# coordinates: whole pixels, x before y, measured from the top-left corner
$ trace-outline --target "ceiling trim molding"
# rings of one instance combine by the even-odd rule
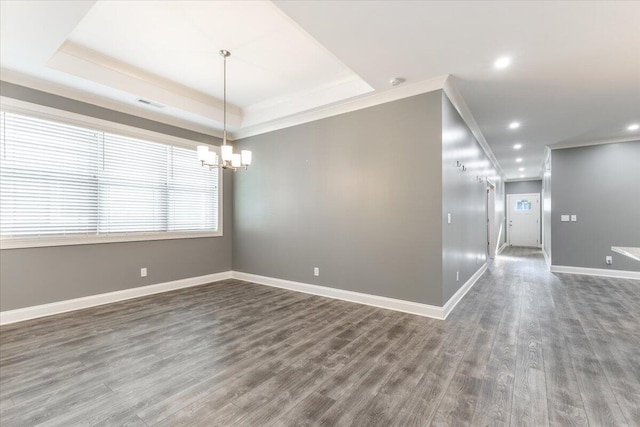
[[[154,86],[172,94],[177,94],[202,104],[211,106],[221,111],[223,107],[222,100],[197,90],[167,79],[147,71],[138,68],[96,51],[67,40],[46,64],[50,68],[59,69],[70,74],[77,74],[78,68],[70,69],[77,64],[65,62],[74,58],[81,61],[128,77]],[[228,115],[237,115],[236,121],[240,122],[242,118],[242,113],[240,108],[227,103]],[[222,116],[218,121],[222,122]]]
[[[383,92],[378,92],[361,95],[345,101],[341,101],[325,106],[265,123],[258,124],[237,130],[232,133],[233,139],[238,139],[245,138],[326,118],[359,110],[405,98],[412,96],[443,89],[449,75],[443,75],[411,84],[403,85],[396,88],[387,90]]]
[[[530,177],[528,178],[519,178],[505,179],[505,183],[516,182],[538,181],[540,181],[543,179],[540,177]]]
[[[113,100],[55,83],[35,78],[15,71],[2,68],[0,71],[0,77],[2,81],[18,85],[74,100],[84,102],[104,108],[150,120],[220,138],[222,138],[222,132],[215,128],[198,124],[188,120],[178,118]]]
[[[505,174],[498,161],[481,131],[474,117],[461,94],[455,84],[454,77],[450,75],[446,80],[443,87],[445,93],[473,134],[483,150],[498,173],[504,180]]]
[[[580,142],[573,142],[553,144],[548,146],[549,150],[554,150],[570,148],[575,148],[589,146],[610,144],[619,143],[640,141],[640,135],[631,135],[627,137],[606,139],[600,140],[595,140]]]
[[[208,145],[212,147],[217,147],[218,141],[206,142],[200,142],[143,128],[73,112],[31,102],[9,97],[2,95],[0,98],[0,105],[4,111],[13,113],[26,115],[46,120],[50,120],[84,128],[88,127],[102,132],[113,133],[134,138],[145,139],[151,139],[156,142],[168,145],[192,149],[200,145]]]
[[[92,50],[67,41],[45,65],[49,68],[121,91],[131,95],[131,102],[140,97],[164,106],[176,108],[214,121],[221,126],[223,121],[223,101],[178,83],[172,82],[163,78]],[[227,126],[238,127],[242,121],[242,112],[240,108],[227,103]]]
[[[287,95],[282,97],[271,98],[259,103],[251,105],[243,110],[243,119],[240,129],[274,121],[318,108],[322,108],[327,102],[338,103],[362,95],[373,93],[375,90],[369,85],[357,76],[350,76],[343,79],[330,82],[321,86]]]

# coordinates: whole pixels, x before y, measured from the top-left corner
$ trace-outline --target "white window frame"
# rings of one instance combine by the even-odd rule
[[[0,96],[0,108],[5,111],[68,124],[150,141],[178,147],[194,149],[199,145],[209,145],[209,149],[221,156],[219,146],[189,140],[127,125],[96,118],[11,98]],[[146,233],[142,232],[113,234],[106,236],[73,236],[65,237],[59,236],[48,238],[10,238],[0,239],[0,250],[24,248],[111,243],[199,238],[210,237],[222,237],[224,220],[223,215],[223,192],[224,186],[222,169],[220,169],[218,179],[218,229],[214,232],[187,232],[175,231]]]

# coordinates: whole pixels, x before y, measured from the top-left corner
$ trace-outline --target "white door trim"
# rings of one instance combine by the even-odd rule
[[[497,247],[498,246],[495,240],[495,229],[496,225],[495,216],[495,187],[492,183],[488,182],[487,189],[487,233],[488,257],[493,259],[496,255]]]

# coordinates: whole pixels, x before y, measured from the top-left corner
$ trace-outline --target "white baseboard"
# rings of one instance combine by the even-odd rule
[[[233,278],[250,282],[306,293],[367,305],[403,312],[443,320],[449,315],[456,305],[487,269],[486,262],[456,293],[443,307],[380,296],[333,288],[269,277],[235,271],[231,272]]]
[[[145,296],[214,282],[232,278],[275,287],[388,309],[443,320],[448,316],[457,304],[487,269],[486,262],[456,293],[443,307],[333,288],[233,271],[223,272],[112,292],[28,307],[0,312],[0,325],[4,325],[63,313]]]
[[[640,280],[640,272],[633,271],[602,269],[567,266],[550,265],[551,272],[556,273],[579,274],[614,278],[635,279]]]
[[[487,262],[480,267],[450,299],[445,303],[443,308],[444,312],[444,318],[446,318],[453,310],[458,303],[466,294],[473,286],[482,275],[486,271],[488,267]]]
[[[544,248],[542,248],[542,251],[546,262],[548,267],[551,268],[551,260]]]
[[[207,275],[188,278],[162,283],[84,297],[45,304],[0,312],[0,325],[8,324],[67,312],[111,303],[169,291],[189,287],[201,285],[231,278],[231,271],[216,273]]]
[[[499,254],[508,246],[506,242],[505,243],[504,242],[497,251],[496,254]]]
[[[357,303],[403,312],[442,320],[446,318],[443,307],[380,296],[316,285],[240,272],[232,271],[232,278],[259,284],[326,297]]]

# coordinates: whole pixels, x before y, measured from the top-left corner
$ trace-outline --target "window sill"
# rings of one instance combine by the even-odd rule
[[[222,237],[224,233],[220,232],[176,232],[154,233],[145,234],[143,233],[85,237],[55,237],[43,239],[36,238],[26,239],[5,239],[0,241],[0,250],[41,247],[48,247],[78,245],[88,245],[110,243],[137,242],[163,240],[188,239],[195,238]]]

